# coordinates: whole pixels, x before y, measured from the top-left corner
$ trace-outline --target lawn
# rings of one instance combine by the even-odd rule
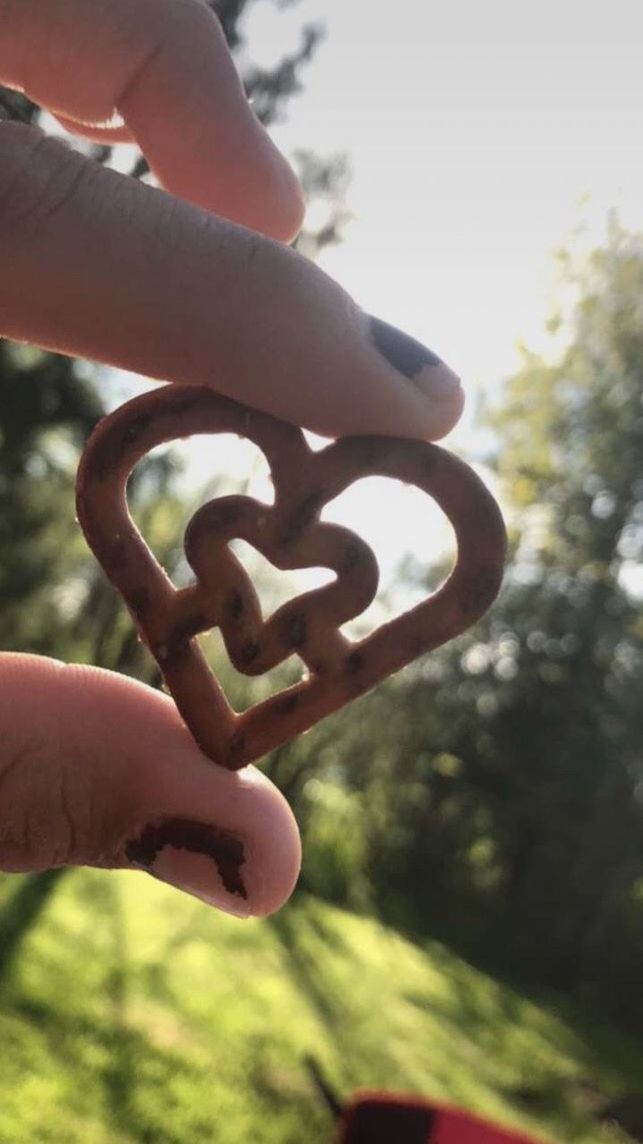
[[[4,1144],[202,1144],[327,1144],[333,1123],[314,1085],[305,1058],[312,1055],[339,1094],[376,1086],[423,1093],[482,1111],[506,1123],[515,1123],[545,1139],[589,1143],[628,1138],[593,1126],[581,1087],[588,1083],[614,1094],[634,1087],[643,1075],[643,1055],[606,1026],[565,1022],[551,1007],[534,1004],[475,970],[435,943],[422,949],[376,923],[302,897],[271,922],[230,921],[142,875],[83,871],[65,876],[1,988],[0,1141]],[[18,882],[5,878],[2,887],[4,903]]]

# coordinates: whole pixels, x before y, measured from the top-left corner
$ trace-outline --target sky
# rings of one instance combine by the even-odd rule
[[[274,135],[286,151],[302,145],[323,153],[346,152],[354,172],[348,200],[355,217],[342,248],[324,253],[321,263],[366,307],[424,339],[461,372],[468,387],[492,386],[515,365],[517,340],[538,341],[549,306],[554,271],[552,252],[581,221],[595,233],[610,206],[619,205],[626,222],[643,225],[643,70],[640,65],[643,13],[639,0],[540,0],[534,4],[515,0],[395,0],[395,4],[340,0],[302,0],[280,11],[264,0],[252,6],[247,28],[255,59],[268,64],[295,40],[303,22],[325,23],[328,35],[304,76],[304,91]]]
[[[244,24],[252,61],[267,67],[297,46],[303,23],[325,24],[326,38],[302,76],[304,92],[289,104],[287,120],[273,128],[273,136],[287,154],[304,147],[322,155],[347,154],[352,173],[347,202],[353,216],[341,246],[323,252],[320,262],[365,308],[423,340],[460,373],[469,396],[464,420],[446,441],[448,447],[481,460],[488,438],[479,426],[480,395],[493,399],[518,361],[519,342],[542,349],[544,324],[556,293],[555,249],[573,238],[576,245],[599,239],[608,209],[617,207],[625,224],[643,229],[643,70],[640,65],[643,15],[641,0],[441,0],[370,0],[305,0],[277,5],[271,0],[254,0]],[[445,533],[421,496],[388,483],[354,489],[334,518],[357,526],[376,549],[389,584],[398,558],[406,548],[426,562],[444,545]],[[199,450],[199,466],[213,454]]]
[[[455,450],[482,459],[489,437],[480,429],[479,400],[497,397],[502,381],[519,362],[518,344],[545,349],[544,325],[557,293],[556,247],[599,241],[609,208],[617,207],[625,223],[643,229],[643,70],[640,65],[643,7],[638,0],[483,0],[395,0],[395,4],[362,0],[305,0],[279,7],[269,0],[254,0],[245,24],[252,61],[268,67],[297,45],[303,23],[324,24],[327,34],[303,77],[303,93],[289,104],[287,120],[272,131],[286,154],[304,146],[322,155],[347,154],[352,174],[347,198],[353,217],[341,246],[324,251],[319,263],[369,311],[399,325],[433,348],[460,373],[469,396],[464,420],[445,442]],[[389,583],[400,551],[409,548],[425,562],[445,543],[446,533],[422,496],[396,492],[390,482],[356,489],[337,514],[342,523],[360,523],[365,538],[375,545]]]

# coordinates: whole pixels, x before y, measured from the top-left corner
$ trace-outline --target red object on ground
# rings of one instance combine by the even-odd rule
[[[376,1093],[361,1093],[353,1097],[343,1110],[336,1144],[538,1144],[533,1138],[492,1124],[468,1113],[446,1106],[432,1104],[417,1097]]]

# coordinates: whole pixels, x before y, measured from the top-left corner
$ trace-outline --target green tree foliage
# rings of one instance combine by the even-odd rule
[[[64,585],[86,559],[85,549],[76,542],[73,514],[73,470],[81,446],[103,409],[91,386],[76,376],[68,359],[0,342],[0,578],[0,646],[7,650],[28,650],[58,654],[66,620]]]
[[[573,304],[556,322],[565,350],[554,361],[528,351],[492,419],[497,437],[496,464],[510,509],[513,550],[503,593],[491,612],[477,628],[336,718],[280,759],[279,768],[307,823],[307,786],[317,757],[314,782],[334,783],[353,799],[365,842],[352,884],[369,884],[371,900],[390,920],[416,931],[437,933],[495,966],[559,988],[608,1001],[631,1020],[643,1020],[638,982],[643,948],[643,711],[640,701],[643,666],[640,572],[643,554],[643,239],[612,226],[605,245],[577,267],[569,258],[564,267]],[[313,866],[304,869],[310,888],[324,888]]]
[[[578,270],[569,259],[565,269],[576,299],[572,313],[559,318],[568,348],[554,365],[526,353],[523,368],[509,383],[506,405],[495,419],[502,440],[498,468],[517,505],[520,536],[504,602],[509,654],[494,661],[501,669],[493,723],[506,744],[521,742],[509,779],[522,788],[520,814],[505,822],[505,850],[511,863],[504,887],[524,939],[517,948],[535,942],[535,926],[547,924],[546,958],[554,978],[566,982],[619,970],[619,955],[629,956],[628,925],[641,926],[636,907],[643,873],[642,743],[643,717],[639,697],[643,672],[641,598],[634,590],[642,562],[643,522],[643,238],[626,234],[613,222],[605,245]]]

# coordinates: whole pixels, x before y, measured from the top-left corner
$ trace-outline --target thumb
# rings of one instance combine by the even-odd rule
[[[298,875],[300,852],[297,828],[288,805],[273,785],[253,767],[234,774],[211,763],[196,747],[170,699],[140,683],[100,669],[66,665],[53,660],[18,654],[0,654],[0,870],[33,871],[59,866],[80,865],[141,869],[223,910],[243,917],[267,915],[280,907],[289,897]]]

